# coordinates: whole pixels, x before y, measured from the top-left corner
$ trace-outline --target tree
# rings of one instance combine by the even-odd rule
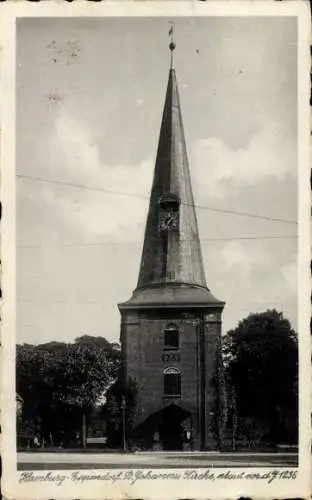
[[[36,346],[30,345],[18,345],[16,361],[17,383],[17,390],[24,400],[24,414],[25,420],[35,424],[35,428],[39,430],[41,437],[45,442],[53,441],[53,444],[68,442],[75,439],[76,433],[80,433],[83,446],[86,446],[86,419],[99,398],[108,388],[116,377],[120,362],[120,352],[104,338],[85,336],[79,338],[73,343],[64,343],[52,342]]]
[[[297,389],[298,371],[298,345],[297,336],[290,323],[281,313],[273,309],[265,312],[251,314],[240,322],[234,330],[229,331],[223,340],[223,353],[225,360],[225,373],[227,385],[230,391],[235,391],[236,411],[239,417],[244,417],[246,422],[249,417],[249,427],[258,427],[262,425],[266,439],[271,445],[276,446],[279,440],[287,441],[296,440],[296,436],[298,424],[298,393]]]
[[[131,440],[136,415],[137,395],[138,389],[137,384],[133,379],[129,378],[126,384],[124,381],[120,370],[119,376],[109,390],[107,394],[107,401],[103,410],[107,423],[107,429],[108,445],[113,448],[122,446],[122,405],[125,404],[125,422],[126,426],[125,430],[127,443]]]
[[[99,348],[97,343],[77,343],[67,345],[67,349],[63,352],[55,374],[57,383],[55,386],[56,390],[54,395],[60,402],[76,411],[81,417],[81,435],[82,445],[86,447],[86,420],[101,393],[111,384],[116,375],[118,365],[115,358],[111,359],[109,352],[106,348]]]
[[[49,433],[45,427],[50,428],[49,421],[53,422],[53,416],[54,410],[52,402],[52,386],[51,381],[48,375],[51,362],[53,366],[53,354],[46,350],[30,344],[17,345],[16,354],[16,390],[24,400],[23,409],[23,415],[22,424],[20,429],[22,433],[29,434],[39,433],[46,438]]]

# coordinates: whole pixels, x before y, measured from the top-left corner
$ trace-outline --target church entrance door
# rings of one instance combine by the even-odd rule
[[[183,443],[182,442],[182,429],[180,424],[175,423],[171,421],[167,421],[167,422],[163,424],[161,430],[160,434],[162,445],[163,450],[168,451],[175,451],[182,450]]]
[[[183,429],[182,424],[183,420],[189,416],[189,413],[184,410],[180,407],[173,404],[166,408],[162,411],[160,428],[159,429],[160,439],[162,446],[163,450],[168,451],[182,451],[183,447]]]

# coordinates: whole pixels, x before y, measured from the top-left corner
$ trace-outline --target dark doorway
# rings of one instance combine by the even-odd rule
[[[164,409],[161,413],[161,420],[159,428],[160,439],[162,446],[163,450],[170,451],[178,451],[183,450],[183,429],[182,424],[183,420],[189,416],[189,413],[184,410],[180,407],[176,405],[172,404]]]
[[[169,451],[182,450],[183,446],[182,439],[182,432],[181,425],[170,421],[166,421],[161,426],[160,433],[160,437],[162,444],[163,450]]]
[[[136,430],[133,436],[137,442],[141,442],[143,449],[173,451],[182,451],[185,440],[185,430],[184,425],[191,417],[191,413],[175,403],[173,403],[164,407],[158,411],[150,415]]]

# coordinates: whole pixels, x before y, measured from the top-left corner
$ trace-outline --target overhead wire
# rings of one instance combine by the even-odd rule
[[[205,238],[201,239],[202,243],[214,242],[229,241],[250,241],[275,240],[292,239],[296,239],[299,237],[296,235],[265,235],[263,236],[241,236],[235,237],[213,238]],[[143,241],[105,241],[107,242],[87,243],[63,243],[55,245],[49,245],[49,248],[68,248],[91,247],[103,247],[111,245],[115,245],[119,246],[126,245],[140,245]],[[46,247],[48,245],[42,244],[32,245],[22,244],[17,246],[17,248],[26,249],[38,249]],[[181,242],[193,241],[191,240],[183,240],[182,238]]]
[[[124,192],[116,190],[111,190],[106,188],[73,183],[71,182],[67,182],[35,176],[32,176],[24,174],[18,174],[17,172],[16,177],[35,181],[44,183],[48,183],[62,186],[88,190],[90,191],[103,192],[111,194],[136,198],[148,200],[150,198],[147,196],[135,193]],[[275,217],[240,211],[209,206],[208,205],[194,204],[193,206],[199,209],[207,210],[222,213],[233,215],[242,216],[252,218],[265,220],[282,223],[286,224],[297,225],[297,221]],[[182,205],[193,205],[186,203],[182,203]]]

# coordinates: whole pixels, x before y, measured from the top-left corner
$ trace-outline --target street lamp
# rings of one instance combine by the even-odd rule
[[[123,444],[122,448],[124,453],[125,453],[127,449],[126,440],[126,412],[125,414],[126,408],[126,403],[125,398],[126,397],[122,396],[121,406],[122,414],[122,442]]]

